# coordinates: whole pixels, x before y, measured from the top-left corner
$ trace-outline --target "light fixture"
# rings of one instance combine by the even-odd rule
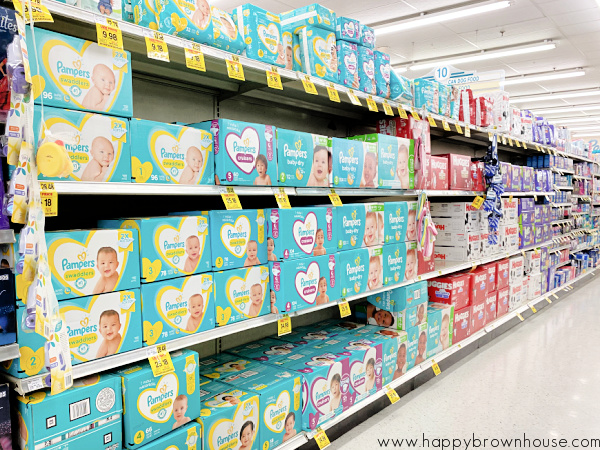
[[[582,105],[580,106],[573,106],[561,108],[554,108],[536,109],[534,110],[536,114],[553,114],[574,112],[587,111],[593,111],[600,110],[600,105]]]
[[[572,131],[600,131],[600,126],[584,126],[580,127],[570,127],[568,128]]]
[[[567,118],[563,119],[557,118],[553,118],[552,121],[559,124],[583,123],[588,122],[599,122],[600,124],[600,117],[595,116],[589,116],[587,117]]]
[[[460,8],[456,8],[440,12],[422,13],[418,15],[402,18],[401,19],[379,25],[376,23],[368,25],[375,28],[375,32],[378,37],[387,34],[416,28],[433,24],[466,17],[502,9],[510,6],[510,1],[506,1],[488,2],[490,1],[474,6]]]
[[[571,72],[566,72],[552,73],[529,76],[524,75],[524,76],[513,77],[509,78],[504,81],[504,86],[543,81],[561,79],[577,77],[585,75],[586,72],[583,70],[579,70]]]
[[[511,102],[518,103],[525,102],[529,103],[531,102],[551,100],[560,99],[564,99],[584,97],[591,96],[600,96],[600,90],[595,90],[593,91],[589,91],[581,92],[583,91],[571,92],[558,92],[549,94],[535,95],[530,96],[514,97],[510,99]]]
[[[500,58],[504,57],[550,50],[556,48],[556,44],[552,42],[545,42],[534,45],[508,48],[497,50],[483,50],[474,54],[458,56],[446,59],[440,59],[433,61],[414,64],[408,68],[411,70],[429,69],[441,66],[455,65],[477,61]]]

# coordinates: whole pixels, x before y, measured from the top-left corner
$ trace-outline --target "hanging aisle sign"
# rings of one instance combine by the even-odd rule
[[[476,97],[481,93],[503,90],[503,86],[505,78],[505,70],[500,70],[481,72],[471,70],[462,70],[449,65],[447,66],[439,66],[435,68],[428,74],[422,78],[428,80],[434,80],[444,84],[454,85],[463,89],[471,89]]]

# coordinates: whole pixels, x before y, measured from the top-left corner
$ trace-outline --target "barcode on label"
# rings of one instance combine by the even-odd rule
[[[415,301],[416,299],[420,299],[421,293],[420,294],[420,289],[414,291],[414,297]]]
[[[90,399],[89,398],[73,403],[69,405],[70,413],[70,422],[86,416],[91,413],[90,408]]]
[[[240,373],[240,376],[244,378],[248,378],[254,376],[258,374],[258,372],[254,371],[245,371],[247,372]]]
[[[65,386],[70,386],[72,383],[72,373],[70,372],[66,374],[65,375]]]
[[[199,391],[200,396],[204,396],[209,394],[211,392],[201,389]]]

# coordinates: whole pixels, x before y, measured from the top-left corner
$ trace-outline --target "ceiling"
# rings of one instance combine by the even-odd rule
[[[504,69],[507,77],[581,68],[586,71],[586,75],[575,78],[514,85],[506,88],[512,97],[585,89],[600,89],[600,0],[512,0],[510,7],[495,11],[385,35],[378,37],[377,46],[390,53],[392,65],[475,52],[484,49],[515,46],[549,40],[558,45],[552,50],[469,63],[459,69],[482,71]],[[450,8],[464,4],[465,0],[337,0],[320,0],[321,4],[335,11],[337,15],[352,17],[368,24],[376,23],[441,8]],[[531,110],[589,104],[600,105],[600,96],[563,99],[558,98],[532,103],[514,103],[519,107]],[[279,13],[313,3],[315,0],[253,0],[255,4],[275,13]],[[546,114],[550,119],[562,117],[600,117],[599,111]],[[214,5],[230,11],[239,4],[239,0],[213,0]],[[403,74],[411,79],[428,74],[429,70],[409,71]],[[600,135],[600,120],[598,120],[598,133],[590,131],[589,135]]]

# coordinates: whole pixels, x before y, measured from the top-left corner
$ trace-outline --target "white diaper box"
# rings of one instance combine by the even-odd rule
[[[518,224],[518,199],[502,198],[503,207],[502,211],[503,215],[499,220],[500,225]]]
[[[461,243],[454,243],[457,245],[438,245],[438,241],[436,240],[434,251],[434,259],[438,261],[470,261],[478,259],[482,257],[480,234],[473,233],[469,233],[466,235],[467,239],[461,246]]]
[[[522,296],[522,282],[511,283],[509,290],[509,311],[513,310],[520,305],[522,299],[521,294]]]
[[[500,242],[494,244],[490,244],[489,241],[490,233],[487,231],[481,231],[480,235],[480,239],[481,257],[490,257],[495,255],[501,252],[502,250],[500,246]]]
[[[509,252],[513,251],[518,250],[519,242],[519,230],[517,225],[509,224],[511,225],[499,225],[499,240],[500,250],[504,252]]]
[[[509,259],[509,268],[510,278],[509,276],[511,287],[513,283],[517,284],[521,282],[523,278],[524,274],[524,260],[523,256],[514,256]]]
[[[527,299],[532,300],[542,295],[542,287],[541,289],[542,281],[542,276],[541,272],[536,274],[532,274],[528,276],[528,282]]]
[[[541,252],[536,250],[532,250],[525,253],[524,269],[524,274],[527,275],[539,274],[541,270]]]
[[[440,221],[447,223],[447,221],[443,221],[440,218],[449,218],[456,219],[451,223],[462,223],[466,231],[477,231],[481,229],[482,218],[484,218],[484,211],[474,208],[471,203],[465,202],[457,202],[455,203],[431,203],[431,214],[434,222],[436,223]]]
[[[527,301],[528,297],[529,283],[529,278],[528,276],[524,276],[522,281],[521,300],[522,301]]]
[[[475,232],[477,233],[481,231],[481,223],[478,215],[469,214],[468,219],[466,216],[462,217],[432,217],[432,219],[438,232],[443,231],[461,233]]]

